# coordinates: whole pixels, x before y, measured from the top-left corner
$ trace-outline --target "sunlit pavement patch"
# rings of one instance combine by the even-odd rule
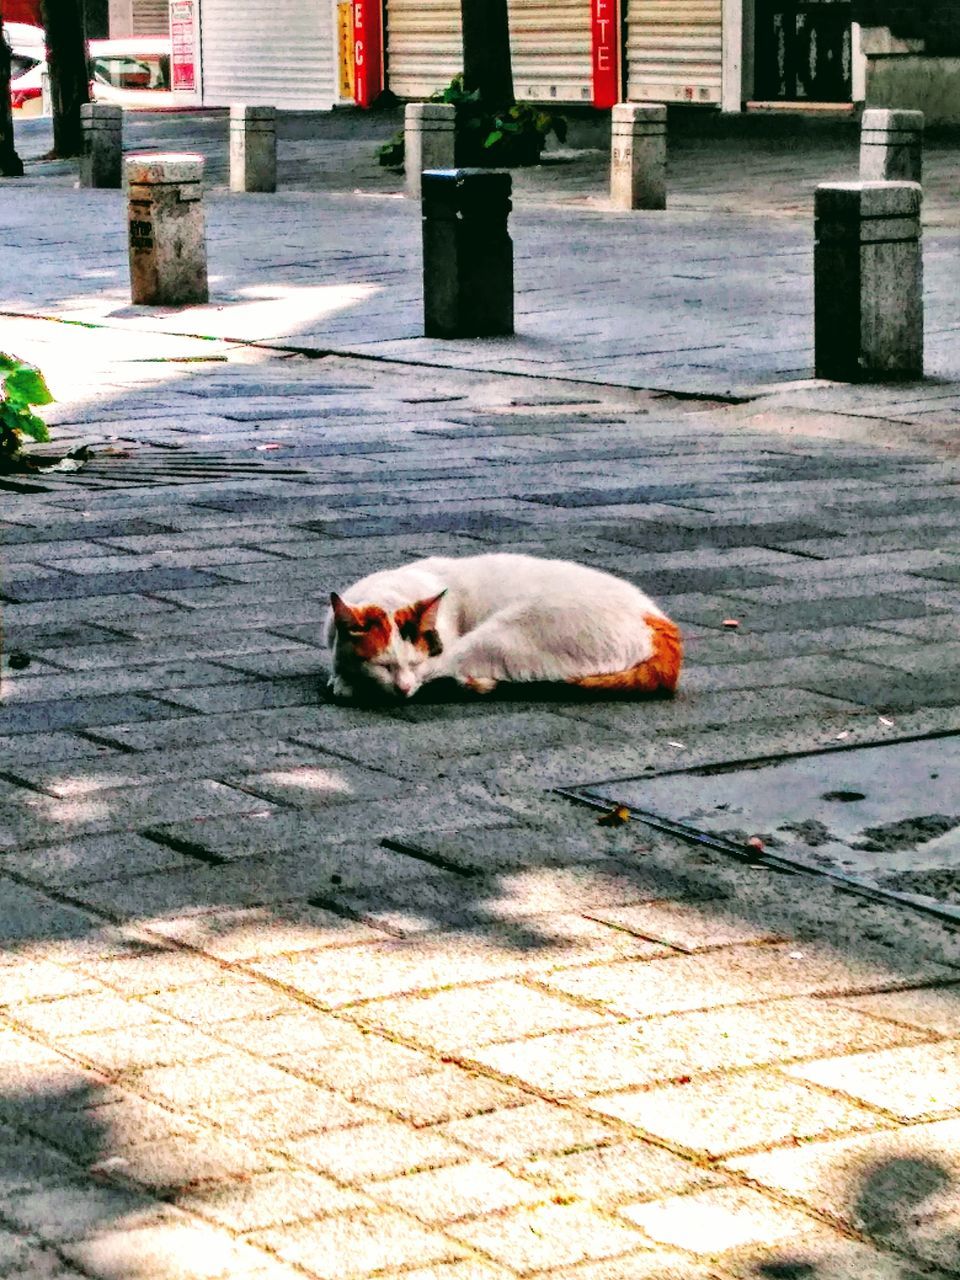
[[[750,762],[652,777],[623,778],[568,790],[565,794],[593,803],[627,807],[635,817],[661,821],[679,835],[721,837],[731,852],[737,849],[789,862],[816,873],[846,876],[870,888],[960,919],[960,734],[846,750],[835,750],[761,764]]]

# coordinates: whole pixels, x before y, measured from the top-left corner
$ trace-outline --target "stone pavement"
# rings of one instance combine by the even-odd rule
[[[115,305],[122,272],[111,232],[56,172],[0,189],[7,281],[0,342],[47,369],[59,402],[48,414],[57,443],[92,442],[96,456],[83,471],[1,489],[4,556],[0,806],[0,1277],[113,1280],[404,1277],[408,1280],[744,1280],[748,1277],[891,1280],[960,1274],[960,944],[934,919],[678,843],[632,822],[609,829],[550,790],[559,784],[960,730],[960,656],[954,388],[934,384],[866,391],[803,383],[734,404],[584,379],[483,372],[341,355],[311,358],[224,339],[213,308],[154,318]],[[327,593],[376,566],[421,554],[494,547],[577,557],[643,582],[684,625],[690,657],[680,696],[672,702],[477,700],[371,711],[330,706],[323,695],[321,626]],[[368,196],[288,195],[274,207],[290,245],[252,239],[253,214],[234,248],[268,280],[340,203],[334,248],[318,252],[318,270],[352,269]],[[269,316],[298,325],[289,290]],[[614,216],[577,210],[603,233]]]

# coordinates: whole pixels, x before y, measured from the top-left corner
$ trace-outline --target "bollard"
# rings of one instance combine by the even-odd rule
[[[276,107],[232,105],[230,109],[230,190],[236,192],[275,192],[277,183]]]
[[[404,121],[404,142],[406,195],[419,199],[421,195],[421,175],[423,170],[447,170],[455,167],[456,108],[453,104],[433,103],[410,103],[405,106]]]
[[[865,181],[882,180],[921,182],[924,120],[923,111],[902,110],[868,109],[863,114],[861,127],[860,178]]]
[[[129,204],[128,220],[132,303],[150,305],[183,305],[208,301],[208,290],[202,190],[204,161],[202,156],[186,154],[145,154],[127,156],[125,167]]]
[[[464,168],[441,171],[424,171],[422,184],[424,313],[424,330],[427,337],[453,338],[513,334],[513,249],[506,222],[511,208],[511,176],[505,172]]]
[[[923,314],[920,212],[923,192],[918,184],[902,182],[828,183],[816,189],[815,304],[815,363],[817,376],[854,382],[923,375]]]
[[[80,109],[83,145],[79,168],[80,186],[84,188],[120,188],[122,179],[122,127],[123,115],[121,106],[101,103],[84,103]]]
[[[611,110],[611,203],[617,209],[666,209],[666,144],[667,110],[665,105],[616,104]]]

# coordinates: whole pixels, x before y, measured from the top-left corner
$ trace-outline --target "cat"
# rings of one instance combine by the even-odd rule
[[[625,693],[674,692],[682,664],[682,641],[678,627],[637,587],[608,573],[572,562],[504,552],[458,558],[432,557],[371,574],[339,594],[332,593],[326,636],[332,659],[331,692],[337,700],[368,696],[371,692],[397,699],[408,699],[430,680],[452,679],[475,693],[491,692],[500,682],[561,682],[587,689]]]

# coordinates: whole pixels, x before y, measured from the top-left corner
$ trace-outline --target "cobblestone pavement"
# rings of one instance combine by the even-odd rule
[[[564,377],[523,377],[340,356],[318,358],[150,330],[131,314],[91,326],[0,317],[0,342],[49,370],[59,403],[49,413],[56,441],[94,444],[95,459],[78,473],[2,489],[4,700],[0,708],[0,1275],[28,1280],[911,1280],[960,1274],[960,943],[933,919],[681,844],[633,823],[603,828],[550,789],[561,783],[960,730],[956,423],[949,386],[856,390],[806,385],[731,404]],[[576,557],[645,584],[683,624],[690,654],[681,694],[671,702],[423,702],[385,712],[334,707],[324,700],[320,628],[327,592],[378,565],[436,551],[515,548]],[[50,203],[33,211],[75,280],[93,241],[83,197],[51,179]],[[20,201],[0,189],[13,274],[35,259]],[[84,305],[107,307],[114,280],[90,251]],[[57,280],[37,262],[38,290],[54,300]],[[61,218],[75,196],[81,225]]]

